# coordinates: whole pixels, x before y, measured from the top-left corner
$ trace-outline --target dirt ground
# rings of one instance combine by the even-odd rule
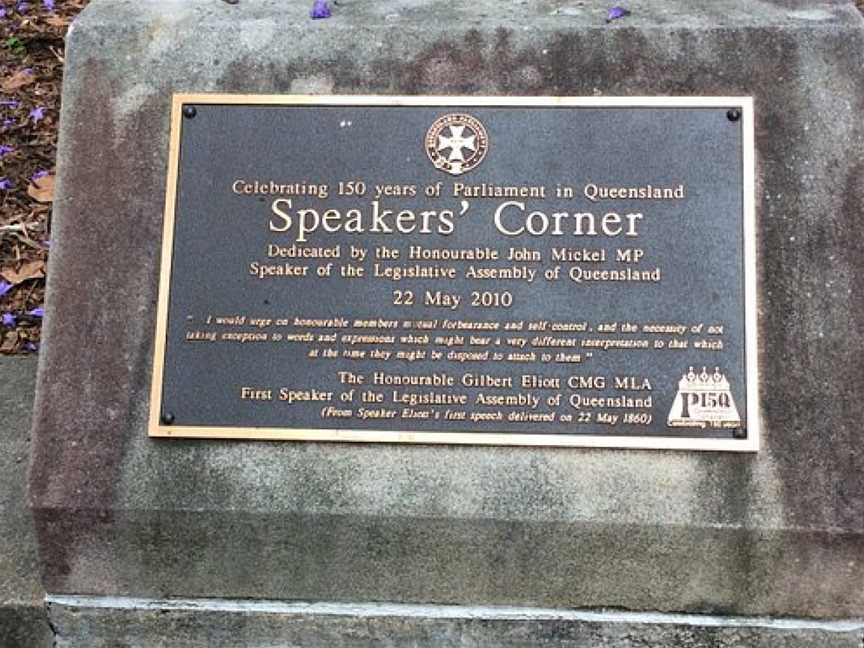
[[[90,0],[0,0],[0,353],[33,353],[38,351],[42,323],[46,264],[51,244],[50,231],[57,129],[63,68],[64,37],[72,20]],[[858,7],[864,11],[864,0],[856,0]]]
[[[0,353],[32,353],[38,350],[43,312],[45,266],[50,247],[50,226],[58,116],[63,65],[64,38],[70,22],[86,4],[88,0],[0,0]]]

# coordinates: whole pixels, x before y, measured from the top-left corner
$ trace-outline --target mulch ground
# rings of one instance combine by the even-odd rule
[[[42,322],[46,265],[50,244],[50,228],[58,118],[63,67],[64,37],[72,20],[90,0],[0,0],[0,354],[38,352]],[[864,11],[864,0],[855,0],[858,7]]]
[[[38,351],[43,311],[45,271],[50,242],[50,227],[58,117],[63,66],[64,38],[71,20],[82,10],[89,0],[0,0],[0,353],[30,353]]]

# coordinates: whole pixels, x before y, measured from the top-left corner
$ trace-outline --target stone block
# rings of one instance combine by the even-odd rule
[[[40,584],[36,542],[31,514],[26,505],[26,471],[30,441],[29,433],[37,363],[35,357],[0,358],[0,419],[2,426],[0,433],[0,648],[46,648],[53,645],[53,634],[48,623],[43,590]]]
[[[819,617],[864,616],[864,451],[861,444],[861,323],[864,318],[864,76],[864,22],[852,3],[844,1],[644,0],[628,18],[605,24],[605,7],[481,0],[453,5],[425,0],[344,3],[331,19],[310,21],[307,2],[264,0],[233,5],[213,0],[95,0],[72,27],[67,58],[45,338],[39,376],[30,490],[37,524],[45,587],[50,593],[544,606]],[[756,455],[657,451],[150,440],[146,434],[171,99],[173,92],[518,95],[753,95],[756,109],[759,322],[763,449]]]
[[[465,648],[734,648],[860,648],[864,633],[861,622],[816,623],[797,620],[776,621],[752,619],[604,612],[589,612],[512,608],[461,608],[456,606],[300,604],[287,605],[274,602],[184,601],[89,600],[85,598],[66,597],[50,602],[51,612],[57,632],[57,648],[110,648],[119,645],[171,648],[226,648],[238,646],[286,646],[308,648],[380,648],[458,646]]]

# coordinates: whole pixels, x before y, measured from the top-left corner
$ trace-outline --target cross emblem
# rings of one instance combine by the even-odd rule
[[[476,151],[476,135],[472,134],[466,138],[463,134],[466,127],[463,125],[449,125],[450,137],[446,137],[442,135],[438,135],[438,149],[440,153],[449,148],[451,151],[448,157],[448,162],[461,161],[465,161],[462,151],[463,147],[471,151]]]
[[[442,116],[435,120],[428,130],[424,139],[424,148],[429,159],[437,169],[451,175],[458,176],[478,166],[485,156],[488,148],[488,135],[482,123],[471,115],[462,113],[450,113]]]

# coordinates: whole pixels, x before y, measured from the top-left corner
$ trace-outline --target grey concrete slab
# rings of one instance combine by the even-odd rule
[[[629,18],[605,25],[605,6],[485,1],[454,4],[423,0],[344,3],[331,20],[309,21],[308,3],[264,0],[233,5],[213,0],[95,0],[71,30],[63,104],[58,183],[43,362],[40,371],[31,487],[46,586],[52,593],[529,605],[820,617],[864,616],[864,452],[861,445],[864,200],[864,80],[856,63],[864,57],[864,21],[850,2],[785,2],[644,0]],[[754,95],[756,103],[759,285],[764,448],[758,455],[600,450],[179,441],[147,439],[146,433],[171,92],[554,95]]]
[[[0,648],[33,648],[53,645],[53,634],[48,624],[44,600],[45,595],[40,583],[36,542],[31,514],[26,505],[25,475],[29,457],[30,423],[37,365],[37,357],[0,357]]]
[[[278,647],[283,648],[431,648],[439,646],[469,648],[727,648],[859,648],[864,634],[864,622],[813,623],[800,620],[773,621],[765,619],[507,608],[465,608],[457,606],[309,604],[286,605],[277,602],[209,601],[166,601],[64,597],[50,602],[51,615],[57,630],[57,648],[107,648],[119,645],[168,648]]]

